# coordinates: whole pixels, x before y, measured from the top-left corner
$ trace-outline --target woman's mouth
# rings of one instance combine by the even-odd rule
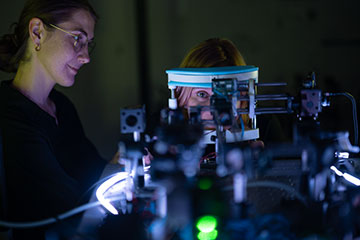
[[[71,66],[69,64],[68,66],[73,73],[76,74],[77,74],[77,73],[79,69]]]

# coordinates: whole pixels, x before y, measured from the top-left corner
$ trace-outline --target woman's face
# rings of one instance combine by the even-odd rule
[[[202,106],[210,106],[210,97],[212,96],[213,92],[211,88],[192,88],[188,99],[187,100],[184,105],[184,107],[188,109],[189,107]],[[213,120],[213,116],[211,113],[210,109],[206,109],[206,110],[201,111],[201,119],[204,120]],[[237,101],[236,107],[239,108],[247,108],[248,104],[247,101]],[[204,125],[206,129],[213,129],[214,125],[209,123]],[[241,92],[241,95],[244,96],[248,93],[245,92]]]
[[[210,98],[213,93],[211,88],[193,88],[190,94],[190,96],[186,104],[185,105],[186,108],[198,106],[210,106]],[[201,112],[201,119],[206,120],[212,120],[213,118],[210,112],[210,110],[206,110]]]
[[[74,84],[75,76],[80,68],[85,64],[90,62],[90,59],[88,51],[88,46],[86,43],[83,48],[77,49],[74,46],[75,40],[73,36],[57,29],[54,29],[51,33],[49,32],[47,40],[45,39],[38,54],[38,58],[43,68],[42,68],[46,77],[52,80],[56,83],[62,86],[70,86]],[[85,10],[75,10],[69,20],[58,24],[57,26],[69,32],[74,35],[79,36],[80,40],[86,38],[83,42],[87,43],[93,39],[95,22],[93,18],[89,12]]]

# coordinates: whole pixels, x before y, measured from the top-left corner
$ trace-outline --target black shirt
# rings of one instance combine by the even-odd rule
[[[92,184],[97,181],[106,163],[100,156],[95,148],[85,135],[76,110],[70,100],[54,89],[50,92],[50,97],[56,106],[56,113],[58,120],[58,125],[53,117],[43,110],[37,105],[11,86],[11,81],[2,81],[0,89],[0,126],[2,130],[4,161],[5,174],[8,203],[7,214],[10,221],[33,221],[55,216],[73,208],[87,200],[82,196]]]

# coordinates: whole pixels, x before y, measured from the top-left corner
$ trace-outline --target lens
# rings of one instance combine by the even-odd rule
[[[137,119],[134,115],[131,115],[127,117],[126,120],[125,119],[127,125],[131,127],[133,127],[137,124],[138,120]]]

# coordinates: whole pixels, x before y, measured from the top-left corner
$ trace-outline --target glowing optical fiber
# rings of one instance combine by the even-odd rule
[[[357,178],[347,173],[344,173],[339,170],[334,166],[331,166],[330,169],[334,171],[337,175],[342,177],[349,182],[357,186],[360,186],[360,179]]]
[[[115,184],[118,182],[123,180],[127,178],[129,174],[126,172],[120,172],[106,181],[100,185],[96,191],[96,196],[99,202],[109,211],[113,214],[118,216],[118,212],[115,208],[110,202],[109,200],[104,197],[104,193],[109,189]]]
[[[330,169],[334,171],[336,175],[341,176],[343,176],[343,173],[336,168],[335,166],[331,166]]]
[[[349,174],[345,173],[344,173],[343,177],[348,181],[352,183],[357,186],[360,186],[360,179],[357,178]]]

